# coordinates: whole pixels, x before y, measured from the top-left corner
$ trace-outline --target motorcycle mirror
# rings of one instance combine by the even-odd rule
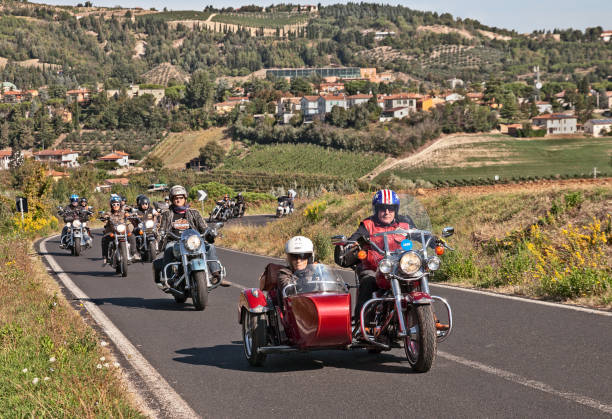
[[[454,233],[454,228],[452,227],[445,227],[442,232],[442,237],[449,237],[453,235]]]
[[[336,235],[331,237],[331,243],[336,246],[340,245],[341,246],[346,244],[347,240],[347,239],[345,235]]]

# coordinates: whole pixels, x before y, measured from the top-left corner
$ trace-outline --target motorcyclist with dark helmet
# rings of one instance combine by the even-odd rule
[[[368,242],[374,242],[379,248],[384,249],[383,238],[374,234],[388,231],[392,231],[399,228],[406,229],[414,228],[414,224],[410,217],[401,216],[398,214],[400,206],[400,200],[395,191],[384,189],[376,192],[372,200],[372,215],[361,222],[357,230],[350,236],[349,241],[356,241],[361,243],[363,249],[367,251],[367,258],[360,262],[356,257],[357,246],[350,246],[345,249],[336,248],[335,258],[337,263],[345,267],[358,265],[356,269],[359,280],[359,290],[354,313],[354,318],[358,318],[363,304],[372,297],[373,293],[379,289],[375,279],[379,261],[384,257],[372,249]]]
[[[237,216],[241,216],[244,214],[245,200],[243,195],[240,191],[233,199],[236,208],[235,212]]]
[[[65,221],[69,218],[73,219],[80,218],[81,209],[79,205],[79,196],[74,193],[69,196],[70,203],[65,207],[59,212]],[[68,230],[68,226],[64,226],[61,233],[60,248],[65,248],[64,239]]]
[[[88,205],[88,199],[85,197],[81,197],[79,201],[79,209],[81,212],[81,221],[89,221],[89,217],[93,212],[93,208]],[[86,226],[85,229],[86,229],[89,236],[91,239],[91,232],[89,226]]]
[[[127,214],[125,210],[121,205],[122,201],[120,195],[112,194],[109,200],[110,207],[110,211],[104,215],[102,219],[105,221],[104,234],[101,245],[102,249],[102,255],[104,263],[108,263],[107,256],[108,258],[108,248],[112,239],[110,235],[113,231],[113,224],[119,224],[121,223],[126,224],[127,230],[129,234],[127,238],[130,246],[130,253],[133,258],[135,256],[136,244],[135,237],[133,234],[133,225],[127,219]]]
[[[145,195],[138,195],[136,202],[137,204],[136,211],[139,217],[145,219],[151,219],[155,220],[157,218],[158,214],[157,210],[156,210],[150,206],[150,199]]]
[[[191,228],[202,234],[207,230],[207,224],[197,210],[190,208],[187,202],[187,191],[182,185],[176,185],[170,188],[169,197],[171,202],[170,207],[162,212],[159,223],[160,243],[159,248],[165,250],[156,259],[153,263],[154,277],[156,283],[161,285],[161,270],[169,263],[174,261],[173,248],[174,243],[184,230]],[[206,244],[206,254],[208,261],[208,267],[213,277],[212,283],[215,283],[221,280],[221,266],[217,261],[218,259],[214,245],[205,240]],[[172,233],[173,237],[167,233]]]

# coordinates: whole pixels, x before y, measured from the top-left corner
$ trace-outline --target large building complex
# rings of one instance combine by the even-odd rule
[[[272,76],[280,78],[291,78],[301,77],[306,78],[313,74],[316,74],[322,77],[335,77],[345,79],[357,79],[362,77],[362,69],[358,67],[326,67],[322,68],[295,68],[273,69],[266,69],[266,77]]]

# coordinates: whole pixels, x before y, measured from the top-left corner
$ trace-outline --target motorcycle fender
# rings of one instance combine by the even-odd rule
[[[190,261],[189,262],[189,267],[190,271],[202,271],[206,270],[206,262],[202,259],[194,259]]]
[[[430,295],[426,293],[417,291],[414,291],[407,295],[408,302],[412,304],[422,305],[431,304],[433,300],[432,299]]]
[[[267,312],[273,310],[267,306],[267,301],[263,291],[256,288],[242,290],[239,297],[238,318],[239,323],[242,323],[242,311],[246,310],[252,313],[262,313]]]

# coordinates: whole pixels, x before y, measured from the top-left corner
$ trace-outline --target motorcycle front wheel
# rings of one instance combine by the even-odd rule
[[[205,309],[207,304],[208,292],[206,277],[204,271],[195,271],[191,273],[192,278],[191,289],[191,295],[194,306],[197,311],[201,311]]]
[[[124,241],[119,244],[120,255],[120,259],[119,264],[120,272],[122,277],[126,277],[127,276],[128,256],[127,245]]]
[[[429,371],[435,358],[437,342],[433,311],[431,305],[410,305],[405,313],[405,322],[408,333],[404,340],[404,348],[407,359],[413,371],[421,373]]]
[[[74,240],[73,251],[74,256],[80,256],[82,248],[81,243],[81,239],[80,237],[76,237]]]
[[[245,357],[251,366],[262,366],[266,358],[266,354],[258,353],[258,348],[262,347],[266,345],[266,323],[263,315],[260,315],[244,311],[242,322],[242,332]]]
[[[153,246],[155,243],[153,242],[152,244],[151,242],[147,250],[146,257],[146,261],[149,262],[153,262],[156,256],[156,254],[155,250]]]

